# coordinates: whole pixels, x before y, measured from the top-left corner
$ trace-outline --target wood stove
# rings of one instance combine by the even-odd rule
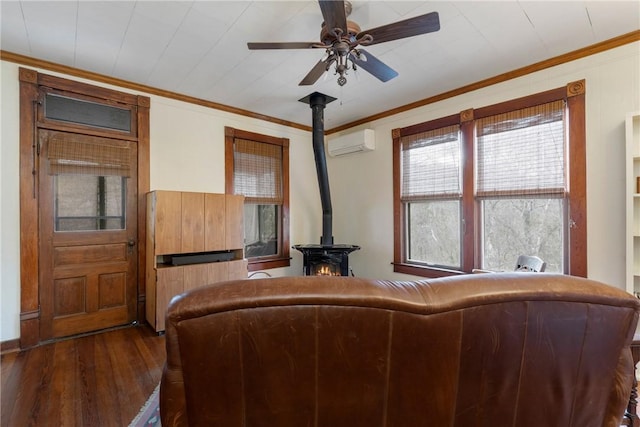
[[[360,246],[343,244],[331,245],[317,245],[310,244],[306,245],[295,245],[294,249],[298,250],[303,253],[303,274],[308,276],[319,275],[344,276],[353,275],[352,270],[350,273],[349,262],[349,254],[354,251],[360,249]]]
[[[303,275],[325,275],[346,276],[350,274],[349,261],[349,254],[361,248],[356,245],[334,244],[332,233],[332,211],[324,145],[324,121],[323,112],[325,105],[337,99],[317,92],[315,92],[299,100],[303,102],[309,104],[312,110],[313,118],[312,134],[313,146],[323,214],[321,244],[294,245],[293,248],[303,253]]]

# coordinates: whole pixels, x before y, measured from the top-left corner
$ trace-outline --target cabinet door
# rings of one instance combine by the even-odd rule
[[[225,208],[226,218],[226,236],[225,241],[226,249],[244,249],[244,223],[243,219],[244,215],[244,196],[240,195],[226,195],[226,204]]]
[[[155,313],[156,317],[154,326],[156,331],[161,331],[165,329],[165,316],[169,303],[174,296],[181,294],[184,290],[184,274],[183,267],[168,267],[157,269],[156,296],[157,301]]]
[[[211,283],[209,276],[209,264],[195,264],[193,265],[184,266],[184,291],[200,287]]]
[[[241,260],[237,260],[228,262],[229,266],[228,276],[229,280],[244,279],[248,278],[247,259],[243,259]]]
[[[181,219],[182,215],[181,210],[181,193],[170,191],[157,191],[152,193],[152,209],[155,209],[155,255],[179,253],[181,250]],[[147,249],[152,251],[152,248]]]
[[[228,280],[228,266],[229,262],[220,262],[214,263],[207,264],[208,268],[208,275],[209,283],[214,283]]]
[[[205,229],[205,251],[217,251],[226,249],[225,242],[225,194],[217,194],[207,193],[205,196],[204,207]]]
[[[204,251],[204,193],[182,193],[182,207],[181,252],[185,253],[200,252]]]

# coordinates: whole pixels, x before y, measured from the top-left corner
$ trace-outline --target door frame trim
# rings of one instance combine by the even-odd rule
[[[19,341],[21,350],[40,344],[40,309],[39,294],[40,290],[39,275],[39,238],[38,215],[39,197],[37,189],[37,130],[39,126],[37,118],[40,86],[44,86],[131,105],[137,113],[135,136],[132,140],[136,141],[138,150],[137,203],[138,240],[137,317],[138,321],[144,319],[146,294],[145,277],[146,243],[146,206],[145,197],[150,188],[150,98],[146,96],[127,94],[122,92],[41,73],[32,69],[19,67],[20,102],[19,170],[20,190],[20,334]]]

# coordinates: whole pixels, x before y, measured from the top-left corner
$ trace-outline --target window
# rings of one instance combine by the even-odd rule
[[[42,140],[47,142],[47,169],[49,174],[53,176],[53,204],[54,230],[58,232],[67,231],[111,230],[126,230],[126,216],[127,178],[131,176],[132,151],[130,142],[63,132],[48,132],[43,134]]]
[[[428,264],[446,267],[461,268],[461,235],[460,230],[461,188],[459,126],[454,125],[414,134],[403,138],[401,151],[402,175],[401,200],[406,209],[407,261],[418,264]]]
[[[285,138],[277,138],[225,127],[227,193],[245,195],[244,220],[245,257],[249,260],[249,270],[254,271],[262,269],[290,266],[288,221],[289,201],[288,186],[289,178],[288,169],[289,157],[288,153],[289,141]]]
[[[537,255],[547,262],[547,271],[586,276],[586,232],[584,106],[584,82],[576,82],[568,86],[528,97],[474,110],[401,129],[394,130],[394,218],[395,224],[394,271],[425,276],[437,276],[469,272],[475,268],[497,271],[512,271],[519,254]]]
[[[547,263],[547,271],[564,273],[564,257],[563,244],[566,220],[565,209],[565,196],[568,190],[565,171],[566,157],[564,109],[566,109],[564,99],[505,113],[486,117],[476,121],[476,196],[480,204],[481,239],[480,268],[505,271],[513,268],[513,261],[521,254],[537,255]]]

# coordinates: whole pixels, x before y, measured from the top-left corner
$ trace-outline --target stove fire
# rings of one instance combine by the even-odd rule
[[[322,276],[337,276],[341,274],[335,272],[331,265],[323,265],[319,267],[321,268],[316,268],[315,273],[315,275]]]

